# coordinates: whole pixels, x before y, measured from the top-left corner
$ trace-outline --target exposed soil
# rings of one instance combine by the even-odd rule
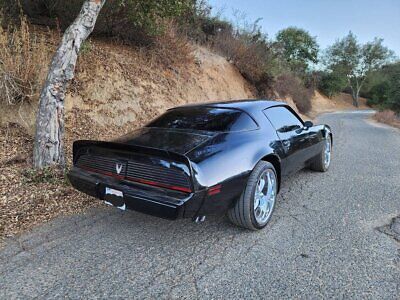
[[[343,93],[341,93],[331,99],[323,95],[317,91],[315,91],[315,95],[312,99],[312,109],[309,115],[311,118],[315,118],[318,114],[335,111],[342,110],[352,110],[356,109],[352,103],[353,101],[351,95]],[[367,99],[361,97],[359,100],[359,105],[358,109],[370,109],[366,104]]]

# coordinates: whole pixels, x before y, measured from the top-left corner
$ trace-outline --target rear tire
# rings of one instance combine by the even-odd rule
[[[275,205],[277,193],[278,181],[276,170],[272,164],[261,160],[255,167],[251,173],[245,188],[241,196],[232,208],[228,212],[228,216],[231,222],[238,226],[253,230],[259,230],[265,227],[271,218]]]
[[[332,141],[330,136],[328,136],[325,140],[324,146],[321,152],[313,161],[310,166],[310,169],[316,171],[320,172],[324,172],[328,171],[331,161],[332,145]]]

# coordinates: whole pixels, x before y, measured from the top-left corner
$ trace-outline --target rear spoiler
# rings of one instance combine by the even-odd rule
[[[182,163],[188,167],[190,175],[193,175],[191,166],[190,161],[186,156],[175,152],[165,150],[149,147],[135,145],[131,145],[123,143],[114,142],[83,140],[78,140],[73,143],[73,163],[75,164],[78,157],[81,151],[87,148],[93,147],[106,149],[120,151],[127,153],[134,153],[141,154],[163,158],[173,160],[173,161]]]

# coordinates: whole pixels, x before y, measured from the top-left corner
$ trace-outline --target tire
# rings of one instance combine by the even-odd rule
[[[277,173],[274,167],[270,162],[260,161],[255,167],[251,173],[245,188],[240,197],[232,208],[228,212],[228,217],[232,223],[241,227],[251,230],[259,230],[265,227],[271,218],[275,207],[278,183]],[[270,196],[260,197],[260,193],[256,194],[256,188],[259,192],[262,185],[262,190],[267,189],[266,194],[270,192]],[[263,210],[261,207],[265,208],[268,207],[268,217],[266,214],[267,209]],[[266,217],[266,220],[260,221],[261,216]],[[258,203],[256,209],[254,209],[256,201]],[[264,199],[271,199],[269,200],[262,200]]]
[[[316,157],[314,159],[310,165],[310,169],[316,171],[321,172],[325,172],[329,169],[331,161],[332,145],[332,141],[330,136],[328,136],[328,137],[325,141],[323,149],[320,154]],[[326,153],[328,146],[329,148],[329,160],[327,163],[326,158]]]

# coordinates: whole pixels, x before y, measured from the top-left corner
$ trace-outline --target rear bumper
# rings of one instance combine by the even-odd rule
[[[165,189],[148,186],[125,181],[91,172],[74,167],[67,175],[73,187],[82,192],[99,199],[104,200],[106,187],[112,188],[123,192],[123,198],[127,209],[133,210],[158,217],[174,220],[180,218],[191,218],[196,216],[203,202],[205,196],[205,192],[190,193],[185,193],[177,191],[170,191]]]

